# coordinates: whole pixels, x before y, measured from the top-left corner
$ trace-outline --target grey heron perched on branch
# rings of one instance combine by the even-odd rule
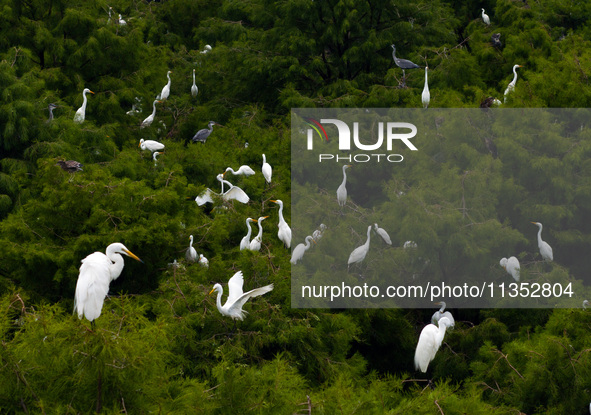
[[[403,70],[403,86],[406,86],[405,81],[405,69],[411,69],[420,68],[420,66],[414,63],[409,60],[404,59],[400,59],[396,57],[396,48],[394,44],[391,45],[391,46],[393,50],[392,54],[395,64]]]
[[[200,130],[193,136],[192,141],[195,142],[199,141],[200,142],[205,143],[210,134],[212,133],[213,129],[213,125],[221,125],[211,120],[208,124],[208,128],[206,129],[202,129]]]
[[[53,110],[54,109],[58,107],[55,103],[50,103],[48,107],[49,113],[49,117],[47,121],[47,122],[51,122],[54,119]]]
[[[65,171],[66,171],[70,173],[74,173],[78,171],[82,171],[83,169],[82,168],[83,164],[74,160],[67,160],[69,161],[62,160],[58,160],[57,164]]]

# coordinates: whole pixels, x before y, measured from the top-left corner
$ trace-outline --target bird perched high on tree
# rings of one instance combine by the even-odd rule
[[[396,48],[394,44],[391,45],[391,46],[393,50],[392,54],[395,64],[403,70],[403,78],[402,87],[406,87],[405,79],[406,80],[405,74],[405,70],[407,69],[411,69],[420,68],[420,66],[416,64],[409,60],[397,58],[396,55]]]

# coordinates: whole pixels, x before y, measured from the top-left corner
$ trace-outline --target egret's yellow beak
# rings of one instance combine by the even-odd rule
[[[142,263],[144,262],[138,257],[130,251],[128,250],[124,250],[125,253],[132,258]]]
[[[270,202],[277,203],[277,201],[275,200],[270,200]]]
[[[94,92],[89,90],[90,93],[95,94]]]
[[[209,296],[210,295],[215,291],[215,288],[213,289],[209,292]]]

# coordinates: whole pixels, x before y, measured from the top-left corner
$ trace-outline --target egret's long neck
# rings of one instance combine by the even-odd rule
[[[283,215],[283,204],[280,204],[279,207],[279,222],[285,222]]]
[[[152,116],[155,116],[156,110],[156,102],[153,102],[153,111]]]
[[[171,74],[167,73],[168,85],[172,84],[171,83],[170,75]]]
[[[368,247],[370,243],[371,227],[368,227],[367,235],[367,239],[366,244]]]
[[[83,102],[82,107],[85,111],[87,104],[87,99],[86,92],[83,92]]]
[[[537,236],[538,240],[538,241],[539,246],[542,242],[541,233],[542,235],[542,227],[540,224],[538,234]]]
[[[221,314],[225,314],[221,311],[223,310],[221,302],[221,298],[223,293],[223,287],[222,289],[220,285],[220,288],[217,295],[216,301],[216,305]]]
[[[441,313],[443,313],[446,307],[446,303],[445,302],[441,302],[441,307],[439,311]]]
[[[425,72],[425,86],[427,89],[428,85],[428,70],[426,67]]]
[[[511,83],[514,85],[515,85],[517,78],[517,74],[516,69],[518,68],[514,67],[513,69],[514,77]]]
[[[51,106],[50,108],[49,106],[49,120],[53,120],[54,116],[52,110]]]
[[[109,268],[110,272],[111,280],[112,281],[118,278],[122,271],[124,267],[124,261],[123,257],[119,254],[113,254],[109,256],[109,258],[113,263],[112,264]]]
[[[342,185],[345,185],[346,183],[347,176],[346,175],[346,166],[343,166],[343,178]]]
[[[309,236],[307,238],[306,236],[305,243],[305,247],[307,251],[310,247],[311,243],[311,241],[314,239]]]
[[[250,221],[247,220],[246,223],[248,229],[246,237],[249,239],[251,235],[252,231],[252,229],[250,225]]]
[[[190,248],[192,248],[193,242],[193,238],[191,238],[190,241]]]
[[[195,73],[193,70],[193,85],[195,85]]]
[[[258,222],[259,231],[256,238],[258,238],[260,240],[262,237],[263,230],[261,221]]]

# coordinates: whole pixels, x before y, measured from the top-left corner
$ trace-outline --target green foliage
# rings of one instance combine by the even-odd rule
[[[291,194],[305,190],[290,183],[291,173],[302,174],[310,166],[290,166],[289,109],[296,107],[419,107],[424,71],[407,71],[404,88],[401,71],[392,61],[390,44],[396,44],[398,56],[429,67],[432,109],[477,107],[488,95],[501,99],[515,64],[522,64],[515,89],[507,98],[506,107],[588,107],[590,62],[590,6],[584,2],[553,0],[526,3],[511,1],[316,1],[306,0],[233,2],[174,0],[160,2],[32,0],[0,0],[0,407],[0,413],[72,413],[105,412],[322,414],[445,413],[581,413],[587,410],[591,375],[589,368],[589,315],[584,310],[458,310],[456,329],[450,331],[425,377],[414,374],[413,359],[416,340],[433,310],[292,310],[289,254],[276,234],[277,207],[268,200],[281,199],[296,242],[318,226],[310,217],[320,215],[331,230],[324,237],[333,257],[344,257],[365,238],[365,230],[341,219],[331,190],[340,172],[327,172],[315,204],[293,206],[312,215],[299,223],[291,223]],[[377,252],[388,260],[379,266],[370,252],[367,268],[384,279],[447,281],[448,276],[508,278],[496,260],[513,252],[522,260],[522,280],[573,281],[580,296],[588,291],[581,282],[590,266],[591,148],[586,111],[557,124],[544,112],[545,134],[513,134],[523,121],[518,112],[504,131],[482,115],[468,112],[480,127],[476,134],[458,134],[455,122],[443,123],[421,142],[416,162],[401,165],[396,177],[377,171],[374,184],[358,179],[369,174],[362,165],[350,178],[354,220],[383,218],[396,247]],[[71,315],[80,259],[116,241],[123,242],[145,262],[126,261],[122,274],[113,284],[95,328]],[[215,298],[207,294],[215,282],[224,283],[239,269],[245,273],[245,290],[273,283],[274,291],[246,303],[247,318],[235,325],[216,311]],[[256,169],[256,176],[228,178],[251,196],[250,204],[220,202],[199,209],[192,200],[206,188],[218,191],[217,173],[244,164]],[[239,251],[246,217],[267,216],[261,252]],[[551,224],[543,232],[560,261],[549,265],[538,261],[532,220]],[[167,70],[172,70],[171,96],[158,106],[153,125],[139,129],[165,82]],[[156,163],[137,147],[140,138],[161,140],[167,147]],[[208,269],[184,261],[189,235],[211,264]],[[211,120],[219,122],[205,144],[191,144],[191,137]],[[84,124],[72,122],[84,88],[90,88]],[[267,187],[259,171],[263,152],[273,167],[273,183]],[[60,159],[81,161],[84,170],[72,175],[55,165]],[[311,249],[305,259],[319,266],[328,258]],[[194,68],[199,92],[195,99],[189,94]],[[322,277],[328,282],[337,277],[332,262]],[[490,35],[501,32],[502,48],[491,46]],[[483,25],[479,8],[485,7],[493,24]],[[406,240],[422,241],[415,250],[401,248]],[[57,104],[53,121],[47,123],[49,103]],[[493,133],[498,157],[485,143]],[[383,204],[372,210],[372,203],[383,195]],[[120,12],[128,25],[116,24]],[[207,43],[213,51],[200,54]]]

